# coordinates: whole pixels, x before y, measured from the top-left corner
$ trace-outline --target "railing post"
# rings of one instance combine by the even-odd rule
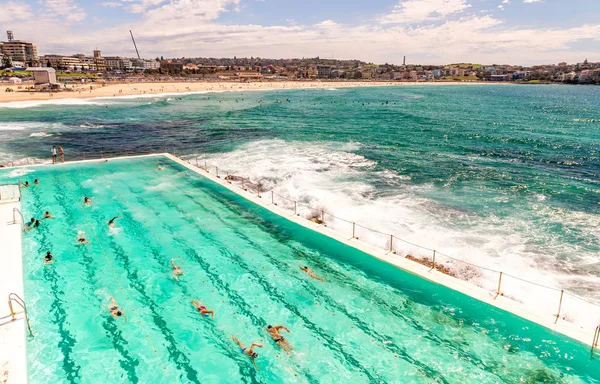
[[[297,215],[297,203],[298,202],[294,201],[294,214]]]
[[[260,186],[258,183],[257,188],[257,194],[258,198],[261,198],[260,193]]]
[[[218,171],[218,167],[215,166],[216,170],[216,177],[219,178],[220,178],[219,175]]]
[[[244,179],[242,176],[242,189],[245,190],[244,183]]]
[[[321,223],[324,223],[324,210],[322,210],[321,213],[322,213],[321,218]]]
[[[103,160],[104,156],[102,150],[101,153],[101,157]]]
[[[355,236],[355,222],[353,222],[352,225],[352,237],[353,239],[357,238]]]
[[[271,195],[272,205],[274,205],[274,193],[275,192],[271,191]]]
[[[436,252],[437,251],[433,250],[432,268],[433,269],[435,269],[435,264]]]
[[[503,272],[500,272],[498,286],[497,291],[497,295],[500,295],[501,293],[500,288],[501,290],[501,285]]]
[[[390,247],[389,252],[393,252],[393,235],[390,235]]]
[[[196,157],[195,161],[196,159],[196,167],[199,168],[198,161],[198,157]]]
[[[564,291],[565,290],[561,290],[560,298],[559,303],[558,311],[556,315],[556,317],[555,324],[556,324],[560,316],[560,313],[563,299]]]
[[[205,168],[204,168],[207,173],[208,173],[207,163],[205,160]]]

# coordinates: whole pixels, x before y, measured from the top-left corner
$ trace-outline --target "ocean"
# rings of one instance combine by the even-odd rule
[[[116,98],[19,102],[0,106],[0,164],[37,159],[49,159],[51,145],[63,145],[67,159],[82,158],[81,153],[163,151],[195,157],[233,173],[243,175],[277,193],[348,220],[385,232],[465,261],[551,287],[560,288],[600,305],[600,138],[600,87],[582,86],[461,85],[457,86],[416,86],[210,93]],[[459,276],[494,291],[498,276],[465,270]],[[509,294],[520,301],[537,305],[539,292],[517,285]],[[568,319],[576,317],[580,308],[572,307],[565,312]]]

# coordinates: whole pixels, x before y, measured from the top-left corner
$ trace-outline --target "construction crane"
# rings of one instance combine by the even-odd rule
[[[129,31],[131,35],[132,40],[137,54],[138,59],[142,59],[141,58],[139,54],[135,40],[131,30],[129,30]]]

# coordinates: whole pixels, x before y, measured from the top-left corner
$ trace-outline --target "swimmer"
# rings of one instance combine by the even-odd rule
[[[200,314],[206,317],[211,316],[211,314],[213,319],[214,317],[214,311],[210,310],[209,310],[197,300],[192,300],[192,303],[193,305]]]
[[[86,196],[85,198],[84,196],[84,204],[86,205],[90,205],[92,202],[92,198]]]
[[[239,345],[241,353],[245,354],[250,357],[252,363],[255,367],[255,368],[259,369],[260,368],[256,365],[255,360],[258,356],[258,353],[254,352],[253,349],[254,347],[258,347],[262,348],[263,346],[262,344],[254,343],[253,342],[249,349],[244,345],[242,343],[236,336],[232,336],[232,340],[236,342]]]
[[[114,222],[116,219],[122,217],[120,216],[115,216],[117,217],[113,217],[108,223],[108,225],[110,228],[114,228],[115,224]]]
[[[35,179],[34,182],[35,185],[39,185],[40,183],[38,179]]]
[[[47,251],[47,254],[45,256],[44,261],[43,263],[47,265],[48,264],[53,264],[53,256],[50,251]]]
[[[40,224],[40,221],[36,219],[34,225],[33,223],[33,228],[38,228]]]
[[[173,270],[173,278],[175,278],[178,282],[179,280],[178,275],[183,275],[184,273],[184,272],[180,267],[175,265],[174,263],[174,259],[170,259]]]
[[[44,219],[55,219],[55,217],[50,214],[49,211],[46,211],[44,215]]]
[[[276,344],[282,348],[289,356],[293,348],[289,343],[279,332],[279,330],[283,330],[289,333],[291,331],[286,327],[282,325],[276,326],[267,325],[267,330],[270,335]]]
[[[24,224],[24,230],[27,231],[31,230],[35,224],[36,220],[36,219],[32,217],[30,221]]]
[[[309,276],[315,279],[319,280],[323,282],[325,282],[326,281],[322,278],[315,275],[313,271],[306,266],[302,267],[303,266],[299,265],[300,269],[301,269],[306,272]]]
[[[21,183],[20,189],[21,188],[28,188],[30,185],[28,181],[25,181],[25,183]]]
[[[158,167],[157,165],[157,170],[162,171],[164,168],[163,167],[159,165]]]
[[[109,310],[111,314],[114,318],[115,320],[119,320],[117,319],[122,316],[126,318],[124,313],[123,313],[113,297],[112,296],[110,297],[111,303],[109,306]]]
[[[77,241],[80,245],[81,244],[91,245],[91,244],[85,237],[85,232],[80,230],[77,236]]]

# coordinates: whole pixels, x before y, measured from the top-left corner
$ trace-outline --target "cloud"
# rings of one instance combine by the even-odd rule
[[[31,7],[27,4],[20,2],[14,2],[11,1],[7,2],[0,2],[0,22],[8,22],[18,20],[23,20],[28,19],[32,16]]]
[[[220,14],[228,11],[227,7],[231,5],[238,5],[241,0],[171,0],[170,2],[159,7],[150,10],[144,13],[145,22],[164,28],[170,26],[179,26],[183,23],[194,23],[217,19]],[[163,0],[143,0],[160,4]]]
[[[165,2],[167,0],[141,0],[140,2],[127,0],[127,1],[132,3],[129,7],[129,10],[134,13],[141,13],[145,11],[150,8],[152,8],[161,4]]]
[[[524,3],[537,3],[542,2],[542,0],[523,0]]]
[[[50,12],[55,15],[63,17],[69,21],[80,21],[86,18],[86,13],[79,6],[74,0],[46,0],[42,2]]]
[[[416,23],[426,21],[438,20],[443,19],[451,15],[459,13],[472,6],[465,0],[401,0],[393,9],[391,13],[380,18],[380,22],[386,24],[409,23]]]
[[[122,7],[123,5],[123,4],[119,2],[110,1],[108,2],[104,2],[103,1],[102,6],[111,8]]]

